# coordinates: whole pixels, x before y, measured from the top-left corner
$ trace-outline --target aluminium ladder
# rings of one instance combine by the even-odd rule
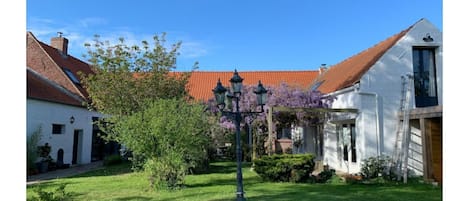
[[[405,76],[401,76],[402,82],[401,100],[400,105],[400,110],[403,116],[402,121],[399,119],[398,127],[396,135],[396,138],[392,160],[395,172],[399,181],[402,175],[405,184],[407,182],[407,176],[408,156],[408,152],[410,141],[409,119],[410,113],[411,95],[413,84],[413,76],[409,74]]]

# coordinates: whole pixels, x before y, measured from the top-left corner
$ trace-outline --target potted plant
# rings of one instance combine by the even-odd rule
[[[49,163],[53,160],[52,159],[50,155],[51,150],[51,146],[47,143],[46,143],[42,146],[38,146],[38,155],[40,159],[40,161],[36,164],[39,171],[41,173],[47,172],[48,170]]]

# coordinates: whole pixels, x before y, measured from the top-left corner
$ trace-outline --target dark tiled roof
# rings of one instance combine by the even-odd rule
[[[257,85],[260,79],[264,86],[277,86],[283,82],[291,85],[295,85],[305,89],[308,89],[318,74],[318,71],[250,71],[245,72],[238,72],[241,77],[244,78],[243,85]],[[212,90],[216,85],[219,78],[224,86],[229,86],[230,82],[229,81],[233,75],[233,71],[229,72],[216,72],[194,71],[189,79],[188,86],[189,94],[197,100],[203,100],[205,101],[214,96]]]
[[[65,71],[68,69],[79,81],[80,77],[79,72],[87,74],[93,73],[90,65],[70,55],[65,55],[55,48],[48,45],[36,39],[32,33],[28,31],[27,36],[27,40],[34,40],[28,43],[28,52],[27,57],[37,57],[35,58],[28,58],[27,61],[28,61],[27,65],[48,79],[53,81],[66,88],[70,91],[83,97],[84,98],[88,98],[88,94],[84,88],[79,84],[74,83],[67,75]],[[43,61],[48,59],[52,62]],[[38,43],[39,48],[35,47]]]
[[[82,102],[84,101],[79,97],[74,95],[66,89],[60,86],[53,82],[52,82],[31,70],[32,69],[27,69],[27,97],[30,98],[59,103],[64,104],[83,107]]]

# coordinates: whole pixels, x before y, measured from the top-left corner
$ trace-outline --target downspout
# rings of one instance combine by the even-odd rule
[[[380,139],[380,130],[379,105],[379,96],[377,93],[373,92],[364,92],[358,91],[358,94],[363,95],[374,96],[375,100],[375,108],[376,126],[376,136],[377,150],[377,154],[378,158],[379,158],[381,154]],[[357,90],[359,90],[359,87],[357,87]]]

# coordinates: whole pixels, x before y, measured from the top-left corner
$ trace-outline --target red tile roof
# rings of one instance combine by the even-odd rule
[[[74,93],[84,98],[88,98],[88,94],[84,88],[79,84],[75,84],[66,74],[65,69],[69,69],[76,78],[80,79],[78,72],[82,72],[86,74],[93,73],[91,69],[90,65],[70,55],[65,55],[55,48],[48,45],[36,39],[31,32],[27,32],[27,66],[48,79],[53,81]]]
[[[53,102],[70,105],[83,107],[82,102],[84,101],[80,97],[72,95],[68,90],[45,78],[30,69],[27,69],[27,97],[30,98],[48,101]]]
[[[306,89],[310,87],[313,80],[318,76],[318,71],[254,71],[238,72],[241,77],[244,78],[243,85],[257,85],[260,79],[264,86],[277,86],[283,82],[291,85],[295,85]],[[189,79],[188,86],[189,94],[197,100],[203,100],[205,101],[214,96],[212,90],[216,85],[219,78],[224,86],[229,86],[230,82],[229,81],[233,75],[234,71],[226,72],[216,72],[194,71]]]
[[[400,32],[369,48],[331,67],[325,72],[319,75],[317,79],[313,82],[316,83],[323,82],[317,89],[323,93],[328,93],[342,89],[351,86],[359,81],[364,73],[366,73],[380,58],[380,57],[398,41],[414,26],[412,26]]]

